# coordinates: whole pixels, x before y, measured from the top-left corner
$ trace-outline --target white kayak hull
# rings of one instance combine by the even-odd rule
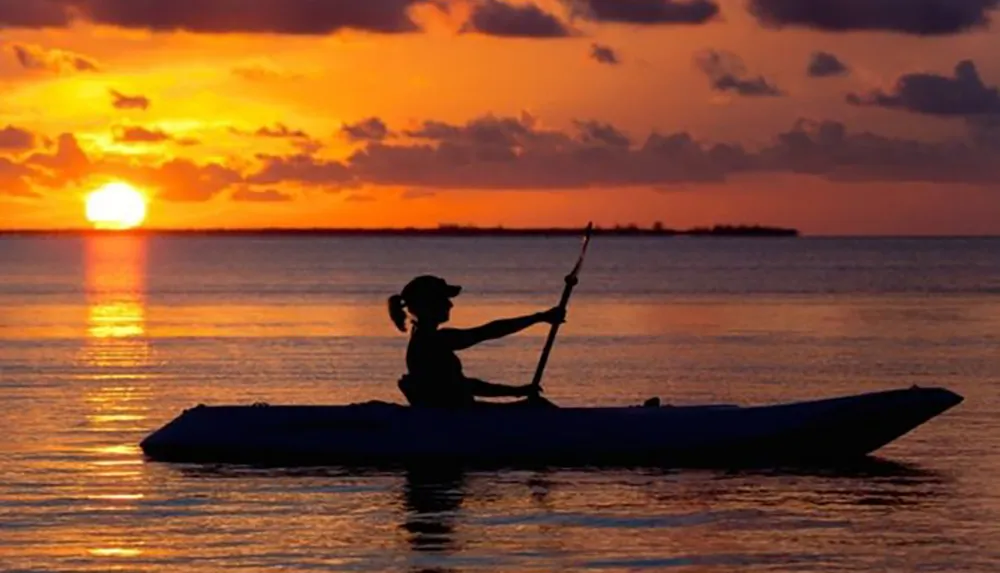
[[[286,463],[372,465],[423,462],[444,462],[498,464],[634,464],[668,466],[770,463],[825,462],[866,456],[963,401],[962,397],[944,388],[912,388],[763,406],[702,405],[697,406],[557,408],[487,408],[467,410],[426,409],[379,402],[348,405],[308,405],[196,406],[147,436],[140,445],[149,459],[179,462]]]

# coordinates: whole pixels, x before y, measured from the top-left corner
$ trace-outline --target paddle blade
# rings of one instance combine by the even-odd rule
[[[584,235],[580,254],[575,265],[570,273],[569,277],[575,279],[579,273],[589,244],[593,227],[593,222],[588,222]]]

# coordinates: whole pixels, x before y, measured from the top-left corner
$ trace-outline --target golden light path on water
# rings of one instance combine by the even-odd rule
[[[84,511],[129,513],[144,499],[140,450],[134,442],[124,440],[143,428],[151,391],[149,374],[145,371],[150,363],[150,349],[145,326],[145,297],[147,241],[145,237],[122,234],[90,236],[86,238],[84,263],[87,306],[86,338],[78,359],[82,371],[87,431],[94,438],[88,441],[79,493],[90,502]],[[122,525],[110,526],[106,521],[101,527],[79,533],[82,552],[96,559],[118,560],[142,555],[145,551],[143,540],[128,527],[126,518],[113,521]]]

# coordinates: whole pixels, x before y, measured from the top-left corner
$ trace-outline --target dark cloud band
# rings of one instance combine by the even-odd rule
[[[382,33],[417,32],[420,28],[411,16],[410,8],[422,4],[442,5],[442,0],[101,0],[0,0],[0,27],[67,27],[75,17],[97,24],[158,31],[185,31],[203,33],[261,33],[319,35],[350,29]]]
[[[719,7],[715,0],[562,0],[575,16],[597,22],[620,23],[643,25],[686,24],[691,25],[707,23],[719,14]]]
[[[556,17],[533,4],[510,4],[496,0],[479,0],[474,6],[472,13],[460,31],[467,33],[475,32],[483,34],[500,37],[535,38],[559,38],[572,36],[572,31]]]
[[[290,184],[332,191],[371,186],[390,186],[427,191],[444,190],[574,190],[590,188],[661,187],[677,183],[722,182],[743,174],[799,174],[842,182],[917,182],[997,185],[1000,181],[1000,142],[996,122],[980,122],[966,139],[935,142],[884,136],[864,131],[849,131],[844,124],[833,121],[799,121],[761,147],[751,149],[740,144],[703,142],[686,132],[662,133],[654,131],[640,139],[613,125],[593,120],[578,120],[567,130],[541,127],[536,119],[526,114],[518,118],[486,115],[458,124],[429,120],[415,129],[395,131],[381,139],[367,139],[361,147],[339,161],[308,153],[285,155],[259,154],[250,170],[216,162],[200,163],[178,157],[160,164],[139,165],[116,158],[90,159],[72,134],[61,134],[54,151],[40,151],[18,159],[0,156],[0,180],[5,193],[30,197],[39,186],[60,189],[93,175],[114,176],[157,191],[161,199],[171,201],[205,201],[231,189],[244,201],[285,201],[288,196],[281,186]]]
[[[1000,89],[986,86],[980,77],[975,64],[969,60],[963,60],[955,66],[953,78],[932,73],[912,73],[901,76],[891,91],[874,90],[864,94],[849,94],[846,98],[848,103],[858,106],[870,106],[901,110],[924,115],[963,117],[985,116],[1000,116]]]
[[[763,25],[769,27],[802,27],[834,32],[867,31],[882,31],[925,36],[955,34],[985,27],[990,23],[990,12],[1000,4],[1000,0],[749,0],[748,11]]]

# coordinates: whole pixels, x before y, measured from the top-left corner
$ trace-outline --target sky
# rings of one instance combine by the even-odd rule
[[[929,235],[1000,234],[1000,0],[272,0],[0,0],[0,229],[86,228],[84,197],[109,182],[126,182],[149,197],[147,228],[285,227],[432,227],[443,223],[514,227],[652,224],[678,228],[718,224],[778,224],[816,235],[892,234]]]

